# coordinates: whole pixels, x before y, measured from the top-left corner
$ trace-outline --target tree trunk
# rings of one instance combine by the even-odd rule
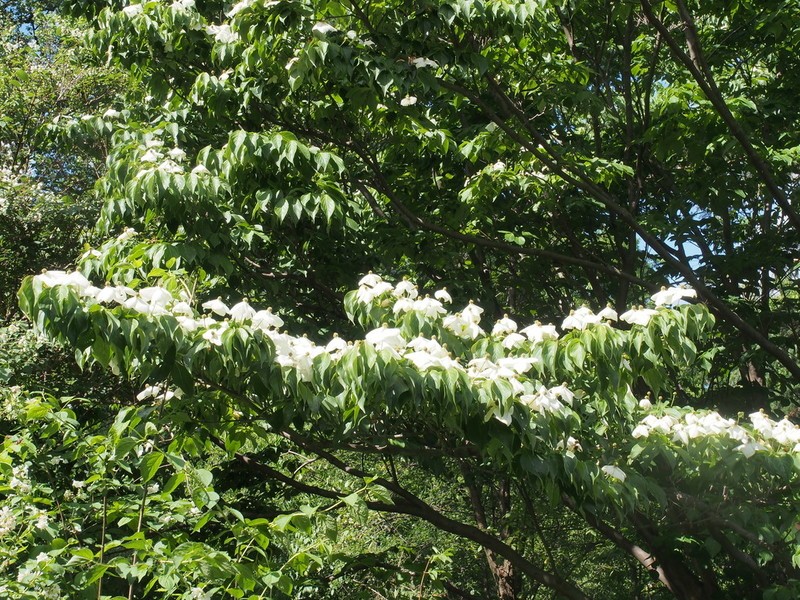
[[[497,590],[497,596],[499,600],[516,600],[518,585],[516,574],[513,564],[489,549],[484,547],[484,551],[490,571],[495,582]],[[482,488],[476,481],[468,466],[462,463],[461,468],[469,495],[477,525],[482,530],[487,530],[487,518],[482,499]],[[498,489],[494,491],[497,509],[496,513],[501,519],[510,512],[510,490],[508,481],[504,480],[499,483]],[[508,528],[503,528],[500,532],[500,540],[508,537]]]

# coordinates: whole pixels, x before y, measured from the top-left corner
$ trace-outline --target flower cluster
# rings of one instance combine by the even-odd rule
[[[634,325],[646,326],[652,317],[658,314],[657,310],[640,306],[632,308],[619,315],[610,305],[596,314],[587,307],[582,307],[571,312],[569,316],[564,319],[561,326],[562,331],[571,329],[582,330],[590,326],[619,320]],[[696,298],[696,293],[693,289],[678,287],[662,287],[661,291],[652,295],[651,299],[657,307],[662,306],[673,306],[685,303],[682,298]]]
[[[162,141],[157,139],[150,139],[145,142],[143,149],[144,153],[138,158],[142,166],[136,176],[141,177],[146,173],[154,170],[158,170],[171,174],[177,174],[185,172],[182,164],[186,159],[186,153],[181,148],[175,147],[168,150],[164,150]]]
[[[541,413],[556,412],[565,408],[565,404],[571,406],[576,394],[567,388],[566,383],[549,389],[544,386],[540,386],[535,394],[527,394],[520,397],[520,400],[534,410]]]
[[[726,437],[740,444],[735,448],[749,458],[757,451],[767,450],[770,445],[793,452],[800,452],[800,429],[785,418],[778,422],[772,420],[761,411],[749,415],[754,431],[760,439],[756,438],[733,419],[723,417],[713,410],[704,414],[687,413],[681,417],[648,415],[632,431],[633,438],[646,438],[654,432],[672,437],[673,441],[688,445],[691,440],[711,436]]]
[[[472,302],[457,313],[449,314],[443,305],[452,303],[452,298],[446,289],[436,290],[432,296],[419,297],[417,286],[406,280],[401,281],[394,286],[377,275],[370,273],[360,280],[356,298],[362,304],[368,305],[380,299],[388,299],[392,303],[392,311],[396,316],[411,312],[416,312],[429,319],[442,318],[442,326],[464,340],[474,340],[487,333],[479,326],[484,309]],[[536,344],[549,339],[557,339],[559,336],[554,325],[542,325],[539,321],[519,331],[517,323],[506,315],[495,323],[491,332],[492,336],[501,337],[503,346],[507,349],[515,348],[527,339]]]
[[[222,44],[232,44],[239,40],[238,34],[232,30],[229,24],[224,23],[219,25],[210,25],[206,27],[206,33],[211,36],[213,36],[216,42]]]
[[[326,353],[333,362],[365,345],[423,373],[432,370],[456,370],[477,389],[503,382],[510,393],[510,402],[526,407],[533,413],[549,414],[563,411],[572,406],[576,393],[564,386],[548,387],[527,376],[538,360],[527,353],[531,347],[560,337],[556,327],[538,322],[520,329],[517,323],[507,315],[497,320],[488,332],[481,327],[482,308],[471,302],[458,312],[450,312],[444,307],[453,300],[445,288],[423,297],[414,282],[403,280],[394,285],[371,273],[362,278],[354,295],[356,302],[367,307],[378,306],[391,311],[396,319],[415,312],[429,323],[438,323],[443,335],[452,334],[468,343],[484,336],[495,341],[509,355],[483,354],[456,356],[435,335],[407,338],[404,329],[385,324],[368,332],[362,341],[348,342],[335,335],[327,343],[318,344],[305,336],[297,337],[283,331],[284,320],[270,309],[257,309],[245,299],[230,306],[220,298],[208,300],[197,311],[187,293],[174,294],[166,287],[152,286],[135,289],[120,285],[97,288],[79,272],[45,271],[33,280],[46,287],[65,286],[73,288],[87,304],[116,305],[147,316],[171,316],[191,339],[220,347],[233,328],[245,328],[260,332],[270,339],[274,348],[274,363],[286,371],[293,371],[299,381],[311,382],[315,358]],[[650,415],[634,432],[635,437],[646,436],[653,429],[687,440],[698,435],[698,431],[715,431],[705,416],[699,423],[663,421]],[[571,312],[560,328],[582,330],[590,326],[605,326],[619,317],[610,306],[596,314],[584,307]],[[156,398],[170,399],[177,392],[150,387],[139,393],[139,399]],[[494,409],[496,418],[508,425],[511,421],[511,408],[498,404]],[[650,316],[658,311],[638,308],[636,314]],[[137,233],[127,229],[117,240],[128,239]],[[673,300],[688,292],[684,290],[672,293]],[[630,322],[641,323],[633,317]]]
[[[72,288],[83,298],[90,302],[112,305],[117,304],[145,315],[159,316],[168,314],[183,315],[192,312],[187,296],[177,299],[165,288],[158,286],[143,287],[137,290],[121,285],[113,286],[107,285],[103,288],[96,287],[79,271],[69,272],[54,270],[45,270],[33,279],[39,283],[48,287],[65,286]],[[116,239],[123,241],[128,239],[137,233],[133,230],[127,229]]]
[[[0,538],[4,537],[14,530],[16,526],[16,517],[12,509],[8,506],[3,506],[0,510]]]

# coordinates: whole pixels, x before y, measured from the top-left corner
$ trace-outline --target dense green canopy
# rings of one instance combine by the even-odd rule
[[[87,597],[419,597],[756,597],[791,598],[797,591],[798,428],[792,423],[800,374],[797,343],[797,112],[800,9],[790,2],[586,2],[245,0],[236,4],[182,0],[124,5],[73,1],[70,13],[92,20],[88,43],[99,65],[127,70],[134,83],[82,115],[38,112],[50,140],[80,141],[90,157],[107,154],[106,168],[94,189],[102,207],[95,247],[69,248],[79,272],[50,271],[25,280],[18,298],[37,330],[68,347],[85,369],[104,368],[145,388],[135,399],[113,392],[112,410],[15,390],[7,392],[10,440],[0,458],[14,519],[56,509],[30,498],[77,483],[60,530],[29,526],[22,538],[46,553],[26,558],[26,541],[6,551],[9,564],[50,567],[48,583]],[[87,159],[47,176],[38,165],[61,164],[63,145],[10,164],[18,187],[42,177],[57,196],[71,180],[87,183]],[[3,73],[4,97],[24,107],[27,88]],[[55,484],[49,466],[59,455],[70,468]],[[33,593],[21,574],[14,593]],[[86,535],[68,524],[86,517]],[[11,116],[9,132],[25,120]]]

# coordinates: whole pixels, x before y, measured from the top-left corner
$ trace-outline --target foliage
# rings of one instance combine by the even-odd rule
[[[756,409],[771,405],[790,413],[800,369],[797,360],[795,264],[799,220],[790,201],[796,192],[796,9],[783,3],[649,3],[463,1],[361,4],[357,2],[245,1],[232,5],[182,0],[124,5],[73,1],[73,12],[92,17],[91,48],[101,61],[126,66],[137,82],[125,102],[65,121],[64,138],[108,145],[107,171],[96,186],[104,205],[98,228],[107,240],[83,251],[76,272],[50,271],[26,280],[19,301],[37,329],[73,349],[84,368],[99,366],[147,385],[136,401],[71,425],[104,440],[85,456],[100,454],[116,444],[108,425],[122,419],[131,437],[159,431],[168,447],[119,457],[122,473],[117,481],[103,471],[91,482],[92,496],[144,507],[151,476],[203,471],[203,494],[185,483],[152,498],[153,512],[82,542],[104,576],[91,584],[65,576],[73,593],[205,594],[190,585],[209,564],[218,593],[338,597],[354,582],[364,595],[790,597],[796,593],[798,427]],[[663,308],[691,294],[676,287],[652,295],[656,308],[632,308],[616,328],[613,309],[576,308],[558,328],[537,323],[519,331],[515,322],[560,321],[575,306],[601,307],[609,298],[618,312],[646,301],[662,284],[687,281],[703,303]],[[190,540],[208,545],[173,587],[161,558]],[[158,530],[159,519],[176,503],[211,515]],[[74,409],[75,401],[47,399],[40,418]],[[17,569],[33,558],[25,541],[11,549]],[[131,538],[146,529],[163,534],[163,547]],[[31,440],[29,421],[15,416],[15,434]],[[5,472],[10,479],[28,458],[14,453]],[[448,300],[478,299],[459,312],[447,311]],[[377,546],[369,535],[391,526],[392,538]],[[744,400],[722,406],[733,385]],[[579,557],[603,557],[604,565],[580,564]],[[107,522],[93,499],[93,522]],[[17,507],[15,487],[3,502]],[[112,561],[104,551],[124,547]]]
[[[600,304],[613,297],[619,308],[642,300],[662,283],[684,280],[695,288],[720,319],[730,352],[722,354],[721,373],[744,373],[718,378],[720,386],[772,376],[779,388],[787,371],[800,376],[794,357],[797,218],[787,199],[794,194],[797,144],[792,127],[796,78],[782,75],[795,59],[786,50],[796,36],[796,9],[777,4],[774,11],[746,1],[724,9],[712,2],[690,11],[683,3],[633,4],[480,1],[361,4],[357,2],[240,2],[231,7],[190,1],[107,7],[98,12],[92,43],[99,56],[111,56],[140,76],[150,92],[149,113],[118,123],[110,170],[102,185],[108,227],[156,225],[164,235],[178,233],[185,259],[233,278],[229,285],[248,295],[280,296],[319,329],[338,317],[333,298],[353,285],[352,272],[401,269],[481,300],[492,312],[553,318],[581,299]],[[94,11],[92,3],[74,3],[75,10]],[[181,160],[164,161],[174,145]],[[148,152],[160,141],[165,151]]]
[[[16,314],[14,291],[23,274],[49,267],[66,266],[74,259],[73,255],[96,222],[99,204],[91,193],[93,182],[99,174],[104,156],[103,139],[64,135],[62,128],[74,126],[87,111],[103,107],[124,89],[124,76],[111,68],[89,67],[86,53],[79,44],[81,32],[73,21],[42,10],[41,6],[17,4],[14,9],[3,9],[0,18],[0,190],[0,315],[5,322]]]
[[[632,310],[622,315],[632,328],[617,330],[602,320],[618,318],[612,310],[596,316],[587,307],[570,315],[561,326],[568,333],[560,337],[554,327],[535,324],[521,330],[508,317],[498,321],[489,334],[479,327],[482,309],[473,303],[453,314],[442,306],[451,299],[446,290],[421,298],[414,283],[405,280],[394,286],[371,274],[345,300],[347,314],[370,329],[363,340],[347,343],[335,335],[325,346],[277,330],[285,322],[269,310],[256,310],[245,300],[230,308],[218,299],[204,303],[205,315],[197,314],[176,278],[167,286],[94,288],[80,273],[49,272],[26,280],[20,292],[21,306],[42,331],[75,346],[79,359],[154,382],[170,381],[176,392],[150,387],[140,397],[159,394],[182,421],[192,423],[222,450],[258,471],[263,477],[340,504],[414,515],[439,528],[477,542],[508,561],[521,574],[568,597],[585,597],[576,586],[485,529],[457,521],[429,505],[381,465],[356,467],[345,457],[327,450],[338,447],[403,456],[429,457],[460,466],[466,482],[473,485],[487,468],[494,478],[519,486],[520,498],[543,498],[572,507],[587,523],[629,549],[637,547],[607,522],[635,531],[653,546],[637,558],[678,595],[707,592],[677,557],[682,554],[708,569],[726,570],[756,551],[762,564],[754,576],[732,577],[718,584],[726,593],[762,588],[768,582],[788,582],[794,571],[796,497],[784,495],[796,484],[795,452],[800,448],[800,430],[785,419],[777,424],[762,413],[752,413],[750,427],[718,415],[634,397],[631,389],[643,384],[657,396],[692,378],[676,374],[686,364],[707,368],[707,360],[695,347],[714,321],[701,305]],[[345,492],[328,488],[308,474],[301,480],[292,478],[262,455],[247,452],[277,434],[361,481],[363,487]],[[658,302],[676,302],[689,291],[677,289],[655,295]],[[525,528],[518,524],[513,539],[525,538]],[[698,556],[690,544],[705,544]]]

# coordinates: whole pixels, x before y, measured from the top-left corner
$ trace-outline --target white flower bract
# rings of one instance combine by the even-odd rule
[[[662,286],[662,289],[651,296],[652,301],[654,302],[656,306],[671,305],[676,305],[683,302],[683,298],[696,298],[697,294],[696,291],[690,288],[674,287],[667,288]]]
[[[611,478],[623,482],[626,480],[627,476],[625,472],[617,466],[611,465],[606,465],[601,468],[601,471]]]

